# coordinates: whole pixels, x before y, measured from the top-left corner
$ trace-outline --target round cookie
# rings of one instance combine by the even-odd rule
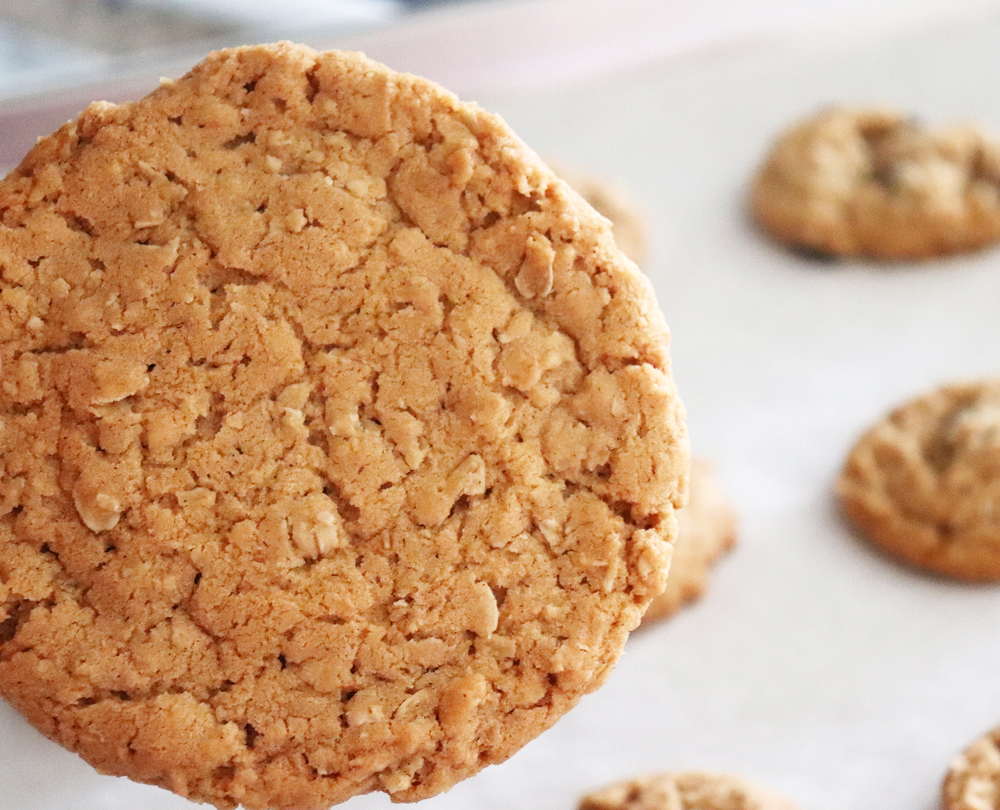
[[[1000,806],[1000,728],[993,730],[974,742],[952,762],[942,786],[942,810],[997,810]]]
[[[797,125],[779,137],[752,182],[751,207],[759,223],[778,240],[811,253],[840,257],[866,257],[889,260],[919,259],[981,248],[1000,239],[1000,144],[970,125],[937,130],[926,129],[893,109],[833,107]]]
[[[705,460],[696,458],[692,460],[688,503],[678,514],[678,530],[665,590],[651,602],[642,620],[643,626],[667,618],[685,604],[701,596],[707,586],[710,568],[715,561],[735,544],[737,536],[737,518],[735,509],[716,479],[712,465]]]
[[[964,580],[1000,580],[1000,381],[990,380],[943,387],[898,407],[866,432],[850,450],[836,486],[846,516],[880,547],[914,565]]]
[[[646,221],[641,208],[624,190],[605,180],[549,160],[550,166],[560,178],[567,182],[588,204],[610,221],[616,244],[622,252],[638,265],[646,263],[649,242]]]
[[[218,52],[139,102],[95,105],[35,147],[0,189],[0,692],[38,728],[106,773],[125,775],[221,807],[318,809],[376,789],[404,802],[431,796],[519,749],[604,680],[652,596],[662,589],[688,466],[683,412],[670,378],[666,329],[649,284],[615,247],[609,227],[498,120],[421,78],[399,74],[355,54],[323,53],[285,43]]]
[[[784,798],[735,776],[709,772],[677,772],[641,777],[624,781],[584,796],[579,805],[579,810],[796,810],[796,806]]]

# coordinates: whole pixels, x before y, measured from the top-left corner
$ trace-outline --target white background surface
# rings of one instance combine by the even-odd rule
[[[687,404],[694,452],[713,460],[742,517],[741,545],[719,566],[706,597],[671,621],[634,635],[607,685],[507,762],[422,805],[427,810],[572,810],[581,791],[645,771],[707,767],[739,773],[779,791],[809,810],[933,810],[941,777],[954,754],[1000,719],[1000,588],[962,585],[909,571],[868,548],[841,522],[831,498],[831,483],[852,440],[890,406],[944,382],[1000,373],[1000,252],[916,265],[815,264],[776,248],[752,228],[743,210],[747,180],[775,132],[824,103],[882,101],[912,111],[931,123],[970,118],[1000,132],[1000,11],[981,8],[966,17],[867,30],[863,36],[829,41],[758,38],[740,48],[669,59],[647,55],[504,83],[492,66],[466,71],[440,58],[426,69],[500,114],[539,152],[609,177],[630,190],[648,213],[654,248],[647,267],[672,330],[676,379]],[[4,705],[0,710],[0,807],[4,810],[179,810],[190,805],[162,791],[96,775],[77,758],[46,742]],[[414,45],[390,39],[370,41],[369,51],[400,69],[419,69],[398,62]],[[385,796],[352,799],[351,810],[386,810]],[[473,60],[477,33],[463,45]]]

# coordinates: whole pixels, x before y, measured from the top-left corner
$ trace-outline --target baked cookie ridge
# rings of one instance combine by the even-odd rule
[[[35,147],[0,186],[0,691],[40,730],[99,768],[223,807],[321,808],[376,789],[401,802],[426,798],[515,752],[603,681],[653,595],[660,592],[689,472],[683,409],[670,376],[667,330],[648,282],[614,245],[608,226],[497,119],[423,79],[392,71],[363,57],[284,44],[223,50],[140,101],[95,105]]]

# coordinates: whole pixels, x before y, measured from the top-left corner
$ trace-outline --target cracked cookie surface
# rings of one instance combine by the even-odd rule
[[[975,127],[966,125],[930,130],[892,109],[832,107],[797,125],[779,137],[752,182],[751,207],[758,221],[779,241],[812,253],[837,257],[866,257],[889,260],[919,259],[977,249],[1000,240],[1000,144]]]
[[[706,589],[711,568],[717,559],[735,545],[737,537],[737,519],[736,510],[717,480],[712,464],[704,459],[694,458],[691,467],[688,504],[678,512],[678,529],[665,590],[652,601],[643,617],[642,624],[646,625],[669,617],[685,604],[699,598]]]
[[[657,774],[623,781],[584,796],[577,810],[796,810],[796,806],[784,798],[735,776],[721,773],[692,771]]]
[[[404,802],[431,796],[517,750],[603,681],[665,575],[688,468],[683,412],[670,378],[666,329],[649,284],[615,247],[606,223],[555,178],[500,120],[417,77],[399,74],[355,54],[323,53],[286,43],[222,51],[139,102],[95,105],[34,148],[0,187],[0,690],[38,729],[107,773],[126,775],[220,807],[319,808],[376,789]]]
[[[549,165],[561,179],[565,181],[595,210],[610,221],[616,244],[621,251],[638,265],[642,266],[647,260],[649,238],[645,215],[635,200],[624,190],[606,179],[572,167],[550,161]]]
[[[867,431],[851,449],[836,485],[844,512],[876,545],[916,566],[965,580],[1000,580],[1000,381],[992,380],[943,387],[901,405]]]

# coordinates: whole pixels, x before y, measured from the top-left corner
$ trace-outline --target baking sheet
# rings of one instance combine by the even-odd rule
[[[556,90],[480,94],[478,101],[501,114],[539,152],[606,176],[629,189],[648,213],[653,242],[648,272],[672,329],[675,375],[687,405],[694,452],[713,460],[741,515],[739,547],[717,567],[706,597],[670,621],[635,634],[607,684],[516,756],[422,805],[427,810],[571,810],[582,791],[634,774],[665,769],[706,768],[737,772],[783,793],[807,810],[931,810],[950,758],[1000,719],[1000,588],[962,585],[905,569],[866,546],[843,524],[830,497],[832,481],[853,438],[892,405],[942,383],[1000,373],[1000,251],[899,267],[812,263],[777,248],[755,231],[743,210],[747,179],[775,132],[825,103],[884,101],[912,111],[932,123],[972,119],[1000,132],[1000,13],[983,13],[963,21],[819,47],[781,44],[664,63]],[[164,791],[94,774],[83,762],[40,737],[8,707],[0,705],[0,809],[177,810],[192,806]],[[352,810],[388,808],[388,798],[377,794],[350,801]]]

